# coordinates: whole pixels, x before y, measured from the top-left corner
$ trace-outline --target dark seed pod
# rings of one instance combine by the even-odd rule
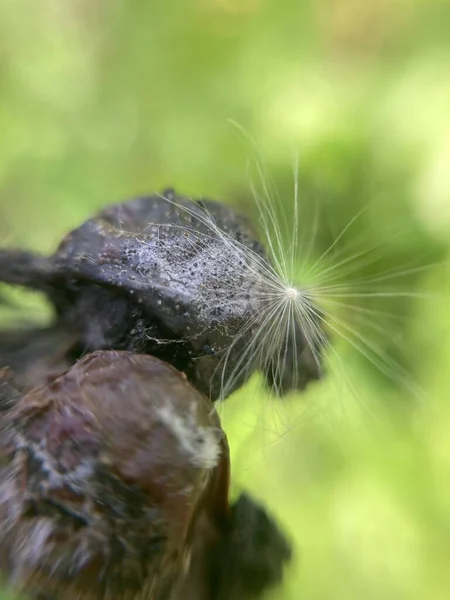
[[[261,508],[245,497],[233,507],[228,506],[229,458],[226,438],[211,402],[188,383],[185,377],[170,366],[153,357],[125,352],[108,351],[92,353],[48,384],[21,394],[8,372],[0,373],[0,395],[3,410],[0,414],[0,568],[4,580],[15,589],[37,598],[61,600],[89,599],[216,600],[237,600],[257,597],[267,586],[281,581],[282,567],[290,555],[287,543]],[[255,549],[242,556],[241,544]]]
[[[254,332],[261,324],[259,319],[268,301],[262,290],[263,273],[268,265],[264,250],[249,222],[224,205],[206,200],[192,200],[177,196],[170,190],[164,194],[140,198],[109,207],[70,233],[53,256],[46,258],[20,251],[0,250],[0,281],[29,287],[45,292],[54,304],[57,320],[49,335],[54,336],[56,331],[62,336],[67,358],[71,362],[86,352],[102,349],[119,349],[154,355],[168,362],[184,373],[197,389],[214,400],[227,395],[244,383],[257,368],[262,369],[270,385],[280,393],[304,387],[309,380],[320,377],[320,347],[311,348],[301,330],[278,343],[278,348],[265,348],[262,359],[256,351],[243,360],[244,351],[252,347]],[[0,365],[8,365],[11,360],[17,363],[7,342],[0,341]]]

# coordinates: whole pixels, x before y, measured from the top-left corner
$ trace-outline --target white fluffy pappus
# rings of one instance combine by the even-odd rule
[[[392,230],[397,223],[386,220],[386,208],[373,202],[359,202],[356,211],[333,235],[325,248],[319,234],[327,229],[336,229],[320,202],[307,202],[300,191],[298,167],[293,168],[294,180],[291,199],[280,198],[261,161],[257,161],[257,184],[250,183],[259,223],[259,232],[268,257],[263,256],[220,228],[211,215],[193,213],[208,229],[215,243],[210,246],[217,259],[238,265],[244,279],[251,283],[232,300],[243,305],[249,302],[253,310],[244,310],[239,329],[231,345],[223,354],[219,367],[222,372],[222,397],[226,398],[249,365],[257,364],[259,371],[272,373],[274,379],[280,381],[286,371],[290,373],[290,389],[304,388],[305,343],[310,352],[309,360],[319,376],[326,374],[323,382],[308,387],[306,402],[301,402],[301,417],[326,410],[341,419],[349,416],[383,417],[383,411],[378,412],[366,395],[371,385],[379,399],[385,393],[388,402],[395,395],[421,402],[427,397],[416,368],[420,348],[414,346],[420,312],[429,308],[440,293],[420,283],[432,273],[448,271],[448,263],[443,260],[438,247],[431,248],[428,256],[415,248],[415,236],[420,228],[413,217],[399,230]],[[252,335],[232,369],[227,369],[228,355],[250,331]],[[234,282],[219,281],[215,299],[217,303],[229,301],[228,289]],[[276,426],[276,439],[297,425],[290,416],[281,416],[282,424]],[[374,220],[379,227],[376,236],[369,236]],[[222,418],[228,414],[228,402],[220,406]],[[281,391],[275,382],[270,390],[276,393]],[[280,404],[276,402],[275,412],[281,414]],[[423,236],[418,247],[423,247]],[[258,387],[259,401],[262,389]]]

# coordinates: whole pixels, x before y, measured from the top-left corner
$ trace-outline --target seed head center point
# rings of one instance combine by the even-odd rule
[[[289,288],[286,288],[286,295],[289,299],[294,300],[298,297],[299,293],[299,291],[295,288],[291,287],[287,287]]]

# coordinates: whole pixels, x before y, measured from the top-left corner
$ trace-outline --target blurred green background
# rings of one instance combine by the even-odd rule
[[[450,598],[450,341],[448,255],[450,221],[450,3],[443,0],[170,0],[39,0],[3,0],[0,4],[0,238],[2,242],[50,252],[65,233],[105,204],[171,186],[186,195],[204,195],[229,202],[257,217],[247,166],[261,158],[282,210],[291,215],[294,192],[293,160],[297,155],[301,236],[312,250],[310,261],[319,258],[363,207],[368,207],[339,240],[340,256],[355,256],[351,279],[395,274],[379,283],[393,293],[352,300],[340,313],[356,333],[352,340],[367,340],[366,355],[337,338],[325,379],[297,397],[275,402],[253,381],[220,409],[232,446],[235,489],[249,488],[275,513],[296,544],[296,564],[288,571],[284,588],[273,591],[273,599],[417,600]],[[15,294],[18,306],[30,318],[47,314],[41,299]],[[19,316],[18,308],[3,309],[2,319],[11,322]],[[361,252],[377,247],[376,261],[361,260]],[[229,120],[237,121],[255,140],[254,146]]]

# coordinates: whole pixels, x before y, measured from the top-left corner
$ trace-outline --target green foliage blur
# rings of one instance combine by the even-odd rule
[[[228,202],[257,218],[247,167],[263,160],[265,176],[255,182],[260,188],[267,176],[287,216],[293,215],[294,181],[293,161],[297,155],[301,232],[317,260],[355,217],[338,243],[354,254],[358,277],[394,273],[391,288],[401,279],[405,294],[370,298],[345,316],[366,315],[352,324],[357,340],[368,340],[365,353],[337,338],[325,381],[311,385],[305,393],[279,401],[269,397],[256,379],[219,408],[232,448],[234,489],[249,488],[278,518],[296,545],[296,561],[286,576],[285,586],[271,595],[278,600],[444,600],[450,597],[450,342],[448,255],[450,236],[450,3],[440,0],[136,0],[6,0],[0,3],[0,238],[3,243],[51,252],[65,233],[106,204],[172,186],[186,195],[203,195]],[[39,298],[14,293],[15,307],[3,309],[2,320],[45,318],[49,311]],[[377,248],[377,265],[358,256],[360,250]],[[249,135],[243,134],[231,121],[237,122]],[[314,217],[320,204],[317,227]]]

